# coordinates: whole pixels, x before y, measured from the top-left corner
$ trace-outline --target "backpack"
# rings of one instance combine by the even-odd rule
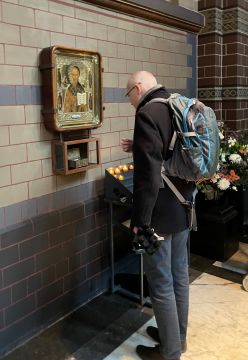
[[[219,135],[219,131],[214,111],[209,107],[205,106],[203,103],[196,99],[188,98],[179,94],[172,94],[168,99],[160,98],[153,99],[147,103],[158,102],[166,103],[172,111],[173,116],[172,118],[174,129],[174,133],[169,148],[172,152],[172,156],[168,160],[164,161],[164,174],[184,179],[188,181],[197,181],[206,178],[212,177],[216,171],[219,159],[219,150],[220,146]]]
[[[149,101],[146,105],[153,102],[166,103],[172,111],[172,119],[174,131],[169,148],[172,152],[171,156],[168,160],[164,160],[161,174],[163,179],[174,193],[182,204],[187,206],[189,215],[189,221],[190,227],[196,229],[194,209],[195,197],[197,190],[196,188],[192,196],[192,201],[187,201],[170,180],[168,176],[178,177],[190,181],[197,181],[212,177],[217,169],[219,158],[220,145],[219,136],[219,131],[214,111],[196,99],[188,98],[176,93],[171,95],[168,99],[160,98],[156,98]]]

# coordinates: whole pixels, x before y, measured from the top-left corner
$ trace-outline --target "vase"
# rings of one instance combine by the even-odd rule
[[[238,227],[238,212],[233,205],[228,202],[228,197],[226,191],[217,199],[207,200],[203,197],[197,195],[196,202],[197,232],[192,231],[191,234],[190,246],[191,252],[214,260],[225,261],[237,251],[239,246]]]
[[[242,185],[237,187],[238,191],[233,191],[229,193],[229,203],[233,205],[236,208],[238,212],[239,232],[240,237],[240,241],[248,243],[248,186],[246,185]]]
[[[218,200],[220,198],[221,194],[218,190],[217,190],[209,189],[211,190],[206,190],[204,193],[206,202],[207,201]]]
[[[209,190],[203,193],[199,192],[196,197],[196,206],[199,210],[204,209],[215,209],[215,212],[219,210],[224,209],[228,206],[229,202],[228,193],[224,191]]]

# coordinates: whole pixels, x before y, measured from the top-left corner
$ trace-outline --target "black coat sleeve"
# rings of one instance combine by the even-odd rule
[[[161,181],[161,168],[163,159],[163,155],[166,151],[165,146],[167,146],[161,136],[161,130],[158,123],[155,121],[152,113],[148,111],[139,111],[136,115],[135,123],[133,147],[134,171],[134,180],[133,203],[132,226],[138,226],[150,225],[153,211],[157,199]],[[162,103],[161,105],[164,110],[164,106]]]

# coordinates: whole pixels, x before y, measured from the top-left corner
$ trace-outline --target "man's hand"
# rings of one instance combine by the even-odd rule
[[[145,252],[150,255],[154,254],[159,248],[161,245],[161,240],[164,240],[164,237],[158,236],[154,231],[154,229],[147,226],[142,226],[144,227],[133,227],[133,231],[135,235],[133,239],[133,251],[136,253],[143,253]]]
[[[136,235],[138,231],[138,227],[134,226],[133,229],[133,231]]]
[[[133,140],[125,138],[124,138],[122,139],[121,140],[121,146],[123,151],[126,152],[132,152],[133,142]]]

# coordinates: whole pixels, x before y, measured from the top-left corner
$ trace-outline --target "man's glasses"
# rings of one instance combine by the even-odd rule
[[[139,83],[141,82],[134,84],[134,86],[129,89],[126,93],[125,95],[126,97],[130,95],[131,91],[138,85],[142,83]]]

